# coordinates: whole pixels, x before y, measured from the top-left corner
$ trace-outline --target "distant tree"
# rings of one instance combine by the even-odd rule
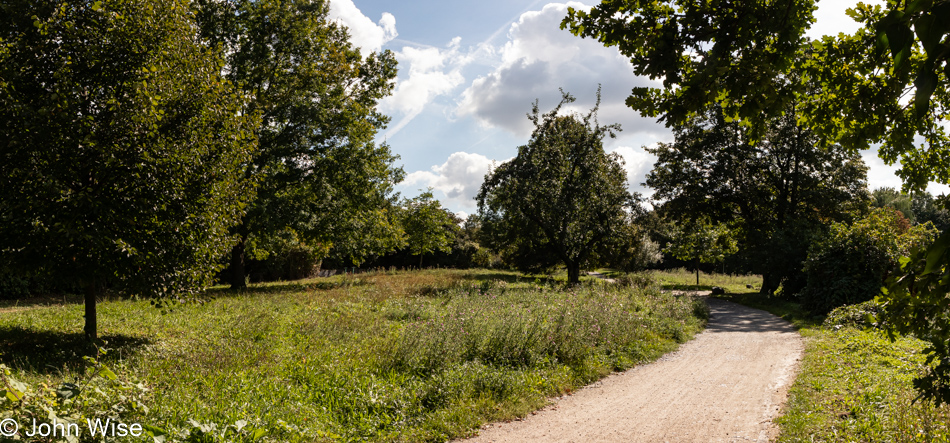
[[[558,115],[564,105],[575,101],[571,95],[564,93],[561,102],[550,112],[541,115],[536,102],[529,118],[536,126],[527,145],[519,147],[516,158],[502,164],[488,174],[477,197],[484,238],[520,269],[529,272],[550,267],[559,262],[567,266],[569,283],[579,283],[580,270],[593,262],[625,222],[625,216],[634,203],[626,185],[626,175],[619,155],[604,153],[602,139],[620,129],[618,125],[600,126],[596,120],[597,106],[586,115]]]
[[[653,198],[666,201],[661,210],[669,217],[682,222],[707,216],[713,223],[733,223],[739,231],[740,249],[753,256],[758,272],[763,274],[763,293],[772,293],[786,280],[800,274],[801,263],[805,258],[811,233],[816,225],[848,217],[848,209],[866,204],[866,168],[859,156],[834,146],[826,149],[818,147],[813,134],[796,124],[796,118],[793,112],[771,122],[766,138],[758,142],[749,137],[739,121],[729,122],[718,108],[714,107],[705,114],[674,130],[675,141],[647,149],[658,158],[645,183],[656,190]]]
[[[671,241],[666,248],[666,252],[681,260],[694,262],[696,274],[696,285],[699,286],[699,263],[721,263],[728,256],[737,252],[737,243],[733,232],[728,226],[700,219],[682,224],[674,224],[673,229],[670,233]]]
[[[412,254],[419,256],[419,266],[421,269],[424,255],[436,251],[449,252],[459,230],[458,221],[454,215],[446,209],[435,199],[430,189],[414,198],[404,200],[402,207],[402,227],[405,233],[406,244]]]
[[[247,171],[247,179],[257,183],[257,195],[250,205],[249,211],[235,231],[239,240],[231,252],[229,282],[233,288],[245,286],[245,247],[250,236],[268,236],[291,228],[303,241],[336,256],[347,256],[358,262],[368,255],[395,249],[400,239],[391,197],[392,186],[403,178],[403,170],[392,166],[396,158],[385,144],[375,145],[374,136],[390,120],[376,109],[379,100],[391,93],[396,75],[396,60],[390,51],[364,55],[350,43],[347,29],[328,17],[328,0],[197,0],[193,3],[204,39],[221,48],[226,57],[225,75],[241,88],[247,99],[245,113],[260,113],[262,120],[256,131],[260,148]]]
[[[890,208],[901,212],[912,224],[916,223],[916,219],[913,210],[913,199],[911,196],[889,187],[882,187],[874,190],[871,194],[871,203],[873,207],[884,208]]]
[[[943,232],[950,228],[950,213],[941,202],[947,200],[947,197],[942,195],[935,198],[928,191],[913,193],[911,204],[911,211],[914,213],[916,221],[919,223],[931,222],[939,231]]]
[[[221,257],[233,244],[229,229],[239,222],[252,191],[244,179],[245,168],[255,149],[253,112],[244,111],[232,86],[220,76],[220,58],[199,44],[187,1],[113,0],[73,3],[56,0],[3,2],[0,15],[0,259],[15,272],[44,275],[85,288],[85,334],[97,336],[96,298],[103,289],[153,296],[184,296],[210,283]]]

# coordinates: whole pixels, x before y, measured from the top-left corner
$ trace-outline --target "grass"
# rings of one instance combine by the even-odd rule
[[[782,430],[778,442],[950,442],[950,406],[936,407],[924,401],[915,402],[916,394],[911,380],[924,368],[924,356],[920,353],[926,343],[911,337],[900,337],[892,343],[881,330],[823,324],[824,318],[811,316],[796,303],[746,292],[724,296],[728,300],[769,311],[790,321],[797,326],[805,341],[805,352],[798,377],[790,389],[788,402],[782,416],[776,420]]]
[[[591,282],[570,289],[549,278],[523,278],[504,271],[442,271],[386,272],[286,283],[255,285],[241,293],[218,288],[210,291],[214,298],[206,303],[181,305],[165,315],[146,301],[115,300],[99,303],[100,334],[112,349],[104,359],[120,376],[143,382],[150,390],[146,400],[149,411],[140,421],[182,435],[197,427],[221,429],[244,420],[249,428],[264,430],[269,441],[439,441],[473,434],[485,422],[516,418],[546,404],[550,397],[570,392],[611,372],[649,361],[669,352],[701,330],[707,314],[702,301],[661,293],[658,286],[628,287]],[[82,305],[61,304],[0,313],[0,362],[12,367],[17,380],[53,386],[75,378],[83,369],[82,355],[89,352],[80,336]]]

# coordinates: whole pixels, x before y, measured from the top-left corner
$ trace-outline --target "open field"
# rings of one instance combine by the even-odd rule
[[[609,373],[660,357],[701,330],[707,311],[700,300],[663,294],[655,284],[644,288],[590,283],[567,291],[555,281],[508,273],[502,271],[431,271],[366,274],[254,286],[246,292],[210,291],[214,298],[203,304],[185,304],[165,314],[145,301],[109,300],[99,305],[100,332],[111,350],[101,360],[123,379],[142,382],[149,389],[141,401],[149,408],[137,419],[177,436],[241,423],[248,441],[257,429],[272,441],[355,440],[386,441],[438,441],[471,434],[483,422],[518,417],[545,404],[549,397],[569,392]],[[80,355],[90,352],[81,335],[82,305],[64,304],[0,313],[0,362],[10,366],[14,377],[31,385],[55,385],[75,379],[85,365]]]
[[[923,401],[914,402],[916,395],[912,382],[924,363],[924,356],[920,354],[925,342],[909,337],[901,337],[892,343],[882,331],[830,324],[823,327],[823,318],[814,318],[804,313],[796,303],[746,293],[727,295],[725,299],[767,310],[793,322],[805,339],[806,347],[800,374],[791,389],[788,403],[782,417],[777,420],[781,428],[780,442],[851,442],[856,441],[879,442],[950,442],[950,405],[937,408]]]

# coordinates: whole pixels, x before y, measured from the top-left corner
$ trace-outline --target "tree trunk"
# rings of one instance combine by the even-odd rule
[[[762,286],[760,290],[760,295],[772,296],[777,289],[777,285],[773,282],[774,278],[769,274],[765,273],[761,276],[763,277]]]
[[[694,259],[694,266],[696,274],[696,285],[698,289],[699,283],[699,269],[698,264],[699,266],[698,259]]]
[[[419,256],[420,256],[419,263],[419,268],[421,271],[423,263],[423,258],[424,254],[420,253]]]
[[[236,245],[232,249],[228,277],[228,282],[230,285],[231,289],[245,289],[247,286],[245,276],[245,239],[242,237]]]
[[[84,331],[87,338],[91,340],[97,340],[97,321],[96,304],[97,288],[94,282],[91,282],[86,285],[84,298],[85,314],[85,322]]]
[[[567,263],[568,277],[568,284],[575,284],[579,283],[580,271],[580,263]]]

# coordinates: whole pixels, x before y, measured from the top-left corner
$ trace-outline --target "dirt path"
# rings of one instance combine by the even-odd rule
[[[712,315],[706,331],[658,361],[610,376],[569,396],[556,400],[554,404],[522,421],[487,425],[478,436],[467,442],[737,442],[767,442],[774,438],[776,430],[771,422],[785,400],[788,387],[793,380],[803,349],[801,337],[788,322],[763,311],[716,299],[707,299]]]

